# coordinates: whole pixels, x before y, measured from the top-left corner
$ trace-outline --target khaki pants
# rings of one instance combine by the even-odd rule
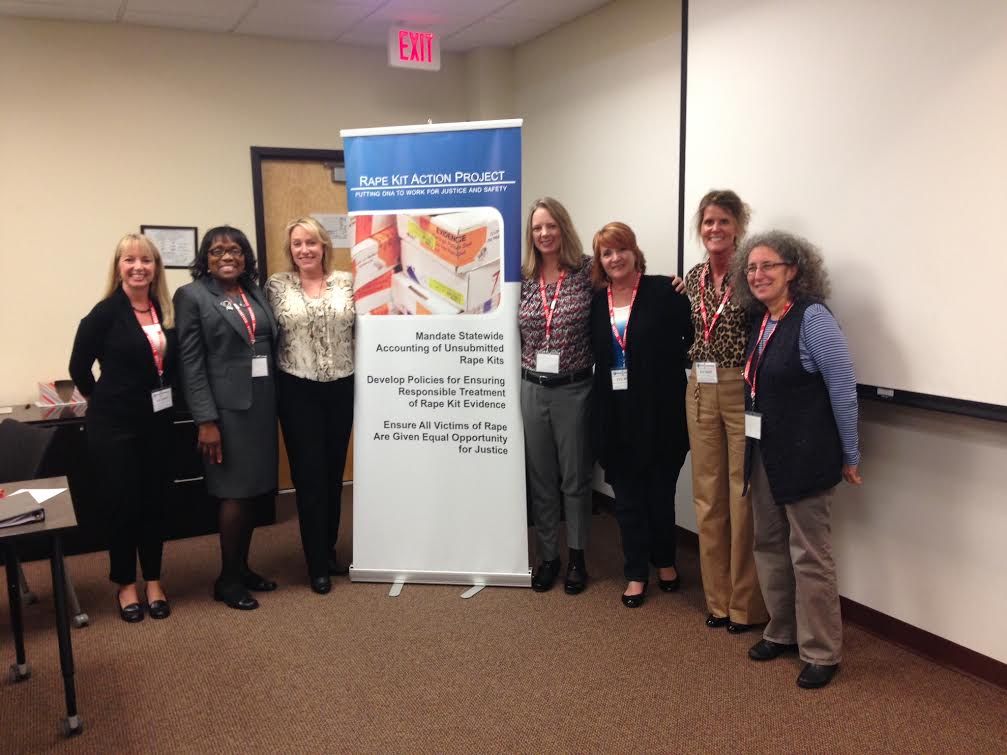
[[[785,505],[778,505],[773,498],[761,456],[756,449],[751,478],[751,496],[755,521],[755,556],[770,621],[764,632],[765,639],[782,644],[798,644],[801,659],[807,663],[831,665],[840,663],[842,652],[842,626],[836,571],[831,549],[831,503],[834,490]]]
[[[698,384],[693,368],[686,390],[686,409],[692,459],[693,494],[697,520],[702,577],[708,610],[714,617],[728,617],[735,623],[752,624],[766,622],[767,614],[758,582],[753,551],[753,530],[752,513],[748,497],[743,495],[744,453],[744,382],[740,368],[719,368],[717,384]]]

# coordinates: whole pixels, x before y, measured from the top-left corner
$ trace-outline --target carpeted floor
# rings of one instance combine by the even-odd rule
[[[916,752],[1007,753],[1007,693],[936,665],[852,627],[846,629],[846,661],[832,685],[820,691],[800,690],[794,683],[801,663],[794,657],[756,665],[744,653],[757,635],[735,637],[706,627],[696,552],[681,548],[682,593],[667,595],[653,590],[645,607],[631,611],[618,603],[623,584],[616,526],[609,514],[597,515],[588,563],[593,579],[586,593],[572,598],[557,588],[543,596],[524,589],[488,588],[470,600],[459,599],[463,587],[406,586],[399,598],[388,598],[388,585],[354,584],[340,578],[329,596],[316,596],[307,587],[291,501],[281,500],[281,522],[256,532],[252,567],[281,581],[278,592],[261,596],[261,609],[243,614],[213,602],[209,591],[219,560],[214,536],[167,543],[164,582],[175,612],[167,621],[126,625],[116,616],[104,553],[67,559],[91,626],[73,632],[78,700],[86,731],[76,739],[62,740],[57,725],[64,712],[47,564],[29,563],[25,572],[43,602],[26,608],[26,635],[33,677],[22,684],[0,684],[0,752],[157,752],[431,752]],[[3,665],[13,659],[5,594],[0,612]],[[350,512],[346,513],[340,554],[349,559]]]

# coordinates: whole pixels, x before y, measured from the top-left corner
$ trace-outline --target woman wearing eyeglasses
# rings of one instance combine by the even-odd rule
[[[842,630],[835,564],[832,556],[830,515],[833,491],[842,479],[859,486],[858,409],[854,372],[845,337],[824,302],[829,294],[828,278],[819,252],[807,240],[779,231],[772,231],[749,238],[738,252],[734,266],[740,302],[754,314],[744,369],[746,413],[746,484],[750,485],[755,531],[755,560],[770,619],[761,640],[748,650],[751,660],[766,661],[796,650],[805,664],[796,682],[802,688],[819,688],[830,682],[842,659]]]
[[[593,399],[592,441],[600,465],[615,493],[615,510],[623,545],[626,586],[620,601],[628,608],[639,608],[645,601],[651,566],[657,568],[660,589],[670,593],[680,588],[676,564],[675,492],[678,476],[689,448],[683,399],[686,355],[693,336],[688,301],[666,276],[644,275],[646,262],[632,229],[622,222],[607,223],[594,237],[592,279],[596,289],[591,307],[591,334],[595,363]]]
[[[738,282],[731,273],[732,257],[740,239],[744,236],[750,215],[749,207],[731,190],[713,190],[702,198],[696,216],[696,229],[708,256],[687,273],[685,283],[691,304],[694,338],[689,357],[693,363],[685,395],[692,462],[693,495],[698,529],[701,571],[708,613],[705,622],[708,628],[724,627],[731,633],[744,633],[767,619],[754,564],[752,515],[749,500],[743,491],[744,429],[744,389],[741,371],[749,328],[749,316],[737,300]]]
[[[225,225],[206,231],[190,271],[194,281],[178,289],[174,298],[179,337],[183,389],[198,432],[197,445],[203,458],[207,492],[220,500],[219,521],[222,568],[214,587],[214,598],[237,610],[254,610],[259,604],[248,592],[276,590],[276,583],[250,570],[247,557],[255,524],[255,501],[276,491],[278,450],[273,348],[278,328],[272,312],[257,282],[255,257],[246,235],[237,229]]]

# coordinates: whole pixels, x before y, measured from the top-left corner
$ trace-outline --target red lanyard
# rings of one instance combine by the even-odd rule
[[[633,305],[638,292],[640,282],[642,275],[638,272],[631,297],[627,319],[623,334],[620,336],[616,323],[615,314],[614,302],[611,284],[608,285],[607,294],[610,322],[613,336],[625,355],[626,345],[626,340],[628,336],[629,321]]]
[[[772,338],[779,326],[779,323],[791,309],[793,302],[788,302],[780,316],[776,321],[777,325],[764,344],[760,347],[770,316],[768,309],[764,315],[756,343],[752,352],[749,356],[745,366],[744,374],[746,382],[750,387],[750,392],[751,398],[754,404],[756,393],[756,387],[758,371],[762,358]],[[756,349],[759,354],[759,358],[755,361],[754,370],[752,368]]]
[[[248,309],[249,317],[246,316],[239,305],[234,307],[243,323],[249,336],[250,344],[254,347],[255,341],[256,319],[254,310],[250,304],[246,295],[243,289],[239,288],[240,297],[244,306]]]
[[[725,290],[719,305],[711,322],[708,323],[708,315],[705,301],[706,283],[706,279],[709,269],[708,263],[703,266],[700,281],[700,308],[704,332],[704,342],[709,343],[714,328],[732,293],[732,287],[729,283]]]
[[[566,275],[566,271],[562,270],[556,284],[554,295],[551,304],[547,298],[544,274],[540,274],[540,293],[543,305],[545,320],[545,344],[548,345],[551,335],[553,314],[560,294],[561,287]]]
[[[151,347],[155,366],[159,377],[163,376],[164,367],[163,356],[161,352],[160,347],[162,340],[162,334],[159,330],[156,335],[149,332],[141,326],[141,328]],[[158,326],[160,325],[156,310],[151,301],[150,312],[153,325]]]

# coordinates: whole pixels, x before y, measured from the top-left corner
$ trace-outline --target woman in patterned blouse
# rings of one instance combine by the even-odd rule
[[[533,201],[529,212],[519,314],[522,354],[521,406],[525,437],[528,490],[535,525],[539,564],[531,584],[538,593],[551,589],[561,568],[558,537],[561,509],[565,510],[569,555],[564,587],[568,595],[582,592],[588,580],[584,554],[589,534],[592,499],[591,482],[593,471],[589,438],[589,411],[593,357],[590,344],[589,317],[592,294],[591,259],[583,254],[581,243],[565,208],[556,200],[548,197]]]
[[[691,304],[694,338],[690,356],[693,363],[686,392],[687,419],[692,459],[692,480],[700,549],[701,570],[708,611],[706,625],[711,628],[726,627],[730,633],[742,633],[768,620],[758,582],[753,552],[752,510],[744,490],[744,385],[742,373],[750,319],[736,299],[737,282],[731,278],[730,269],[733,254],[746,229],[750,210],[733,190],[713,190],[702,198],[696,216],[696,229],[707,253],[707,259],[693,267],[685,277],[686,288]]]
[[[325,229],[311,216],[292,221],[286,228],[286,250],[291,260],[292,270],[272,275],[265,288],[279,326],[279,344],[276,354],[280,420],[295,488],[301,535],[312,590],[322,595],[331,591],[331,575],[345,574],[347,569],[336,561],[335,547],[339,530],[343,473],[353,419],[353,328],[355,315],[351,273],[332,270],[332,241]]]

